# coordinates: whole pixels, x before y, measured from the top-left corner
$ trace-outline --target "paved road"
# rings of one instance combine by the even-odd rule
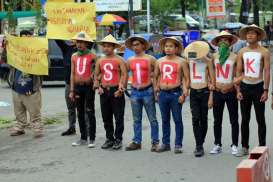
[[[141,151],[131,152],[120,151],[116,152],[110,151],[104,151],[100,149],[100,145],[104,142],[104,133],[99,106],[99,100],[97,96],[96,100],[97,132],[97,146],[94,150],[84,147],[72,148],[71,143],[79,136],[61,137],[60,134],[67,126],[66,121],[62,124],[46,127],[46,137],[37,140],[33,140],[30,131],[24,137],[13,138],[9,137],[7,130],[0,130],[0,179],[4,182],[10,182],[19,180],[22,182],[70,182],[78,181],[111,182],[166,182],[164,181],[177,182],[181,181],[194,182],[204,181],[217,182],[217,181],[226,182],[235,181],[235,168],[243,158],[236,158],[231,155],[229,146],[231,141],[227,112],[225,111],[225,117],[223,136],[224,149],[223,154],[216,156],[207,155],[200,159],[194,158],[192,152],[194,148],[194,141],[191,122],[191,116],[188,101],[183,108],[183,115],[185,131],[184,142],[184,153],[180,155],[176,155],[172,152],[160,154],[150,152],[149,127],[148,121],[146,115],[144,118],[144,137],[143,149]],[[64,87],[48,87],[43,89],[43,115],[53,115],[66,112],[63,95],[64,91]],[[132,134],[132,119],[131,115],[130,104],[127,98],[126,102],[124,144],[130,141]],[[272,133],[273,127],[272,122],[273,112],[269,109],[269,102],[266,109],[266,117],[268,125],[268,133],[267,138],[271,153],[273,152],[272,147]],[[209,113],[209,130],[205,147],[207,152],[212,146],[213,142],[212,121],[213,123],[211,110]],[[257,127],[254,114],[251,121],[251,133],[250,142],[253,148],[257,143]],[[9,89],[4,87],[0,87],[0,101],[10,102],[11,97]],[[12,106],[6,108],[0,107],[0,117],[13,117],[12,110]],[[160,112],[157,113],[160,122]]]
[[[183,107],[184,133],[184,153],[177,155],[171,152],[160,154],[150,152],[149,126],[146,114],[143,123],[143,150],[134,152],[126,152],[123,150],[117,152],[100,150],[100,146],[104,141],[104,137],[105,133],[103,128],[99,105],[99,100],[96,96],[97,138],[96,142],[98,146],[94,149],[89,149],[85,147],[72,148],[70,144],[80,136],[62,137],[59,134],[67,128],[66,116],[63,119],[65,123],[46,127],[46,135],[43,139],[33,140],[30,131],[24,137],[13,138],[9,137],[7,130],[0,130],[0,182],[11,182],[20,180],[20,182],[69,182],[82,181],[105,182],[183,182],[227,182],[236,181],[236,167],[243,158],[235,158],[230,153],[231,134],[227,111],[225,109],[223,128],[223,154],[215,156],[207,154],[203,158],[197,159],[193,157],[194,142],[189,105],[188,100]],[[64,87],[44,87],[42,92],[43,102],[43,116],[52,116],[61,114],[66,112],[64,97]],[[270,108],[270,102],[268,102],[266,107],[267,133],[267,141],[271,153],[273,153],[273,123],[272,125],[273,112]],[[132,120],[129,100],[126,98],[124,144],[130,142],[132,134]],[[211,149],[213,142],[213,129],[212,110],[209,113],[209,129],[205,146],[206,153]],[[257,145],[257,126],[253,109],[252,112],[250,142],[250,146],[253,147]],[[9,89],[2,85],[0,88],[0,101],[11,103],[11,93]],[[7,118],[13,118],[12,105],[8,107],[0,107],[0,117]],[[156,113],[161,125],[160,113]],[[172,144],[174,137],[172,131]],[[271,167],[273,162],[271,158]]]

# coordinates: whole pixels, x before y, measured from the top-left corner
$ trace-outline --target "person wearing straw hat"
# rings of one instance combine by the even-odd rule
[[[223,111],[226,103],[228,109],[231,127],[232,133],[232,138],[231,153],[235,156],[238,152],[237,146],[238,146],[239,127],[238,118],[238,101],[236,97],[236,91],[235,86],[233,82],[233,78],[235,78],[236,70],[236,54],[231,52],[231,46],[236,43],[237,37],[225,31],[223,31],[213,39],[212,42],[213,45],[218,47],[218,52],[214,54],[214,65],[216,76],[216,88],[213,93],[213,105],[214,127],[214,136],[215,140],[213,149],[210,152],[210,154],[218,154],[222,152],[222,142],[221,144],[222,131]]]
[[[208,57],[209,55],[209,46],[206,42],[202,41],[195,41],[187,46],[185,49],[184,54],[188,61],[190,72],[190,105],[192,116],[193,129],[196,143],[196,148],[194,152],[195,157],[202,157],[204,154],[204,150],[203,145],[205,141],[206,136],[208,127],[208,109],[212,108],[213,102],[212,97],[213,91],[215,87],[215,76],[213,68],[213,64],[212,59]]]
[[[95,93],[93,89],[93,72],[95,65],[95,60],[96,56],[87,48],[88,44],[89,43],[94,41],[89,37],[87,33],[83,32],[80,32],[71,39],[76,41],[77,52],[72,55],[71,60],[71,69],[70,88],[70,92],[69,97],[72,101],[76,102],[76,110],[77,110],[79,126],[81,135],[80,140],[72,143],[72,146],[88,145],[89,149],[95,147],[96,122],[94,105],[95,99]],[[89,142],[87,142],[88,136],[89,132]],[[89,127],[86,126],[88,121]],[[87,117],[84,116],[86,112]]]
[[[156,60],[155,58],[149,55],[145,54],[145,51],[149,49],[149,43],[143,37],[137,36],[132,36],[125,41],[126,47],[135,52],[135,56],[130,57],[127,62],[127,69],[132,72],[132,82],[131,87],[132,89],[130,98],[134,123],[133,125],[134,129],[134,137],[132,141],[126,148],[127,151],[129,151],[141,149],[142,135],[142,110],[144,105],[151,127],[151,145],[152,143],[151,151],[155,152],[159,145],[159,135],[158,122],[156,117],[155,98],[154,99],[153,84],[152,82],[153,78],[154,68]]]
[[[125,61],[119,56],[114,53],[115,49],[120,47],[120,45],[117,41],[112,35],[108,35],[98,43],[102,46],[102,50],[105,55],[98,60],[96,64],[95,73],[95,82],[94,89],[98,89],[98,91],[100,98],[101,112],[106,132],[106,139],[105,143],[100,147],[103,149],[111,149],[117,150],[122,148],[122,144],[124,127],[124,118],[125,100],[124,93],[127,83],[127,71]],[[113,115],[115,118],[115,130],[114,132]]]
[[[237,93],[237,97],[240,102],[242,119],[241,128],[242,146],[242,150],[238,153],[237,157],[248,155],[249,143],[249,125],[251,114],[251,107],[253,102],[258,126],[259,146],[266,146],[266,132],[265,109],[265,103],[268,98],[268,92],[270,81],[270,52],[265,48],[259,45],[259,41],[266,39],[266,34],[264,30],[259,27],[255,25],[250,25],[245,27],[240,30],[240,38],[247,41],[248,46],[240,50],[237,57],[237,78],[235,81],[239,86]]]
[[[175,142],[174,153],[182,153],[183,132],[182,111],[182,105],[185,100],[185,98],[188,94],[187,90],[189,83],[189,71],[186,62],[183,58],[178,56],[181,55],[182,49],[181,41],[174,37],[168,37],[161,39],[159,43],[161,51],[167,55],[159,59],[156,63],[155,70],[154,88],[156,96],[158,93],[158,100],[161,113],[162,121],[162,131],[163,135],[162,140],[162,145],[155,152],[163,152],[171,150],[170,141],[170,116],[172,112],[173,119],[175,123]]]

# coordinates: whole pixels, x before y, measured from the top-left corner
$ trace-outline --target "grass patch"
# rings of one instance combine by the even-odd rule
[[[12,127],[15,123],[15,119],[5,118],[1,118],[0,116],[0,129],[3,128],[8,128]]]
[[[44,117],[42,120],[43,124],[48,125],[59,124],[63,122],[60,117]]]

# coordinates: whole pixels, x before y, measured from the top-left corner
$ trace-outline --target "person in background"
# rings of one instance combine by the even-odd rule
[[[27,116],[28,112],[30,119],[30,126],[33,131],[34,138],[39,138],[43,136],[43,126],[42,122],[41,115],[42,100],[41,95],[42,77],[37,75],[28,74],[21,71],[15,68],[11,67],[9,77],[9,82],[12,89],[12,95],[14,108],[14,112],[16,117],[16,122],[15,126],[11,129],[10,136],[17,136],[25,134],[25,129],[28,125]],[[20,37],[32,37],[32,32],[23,29],[20,33]]]
[[[76,134],[75,123],[76,125],[76,105],[74,101],[73,103],[69,97],[70,89],[70,85],[71,65],[71,58],[74,52],[75,53],[77,51],[76,47],[76,43],[77,42],[73,41],[55,40],[55,41],[61,50],[62,51],[64,67],[64,80],[66,85],[65,86],[65,99],[68,112],[68,121],[69,125],[68,129],[61,134],[63,136],[71,135]]]

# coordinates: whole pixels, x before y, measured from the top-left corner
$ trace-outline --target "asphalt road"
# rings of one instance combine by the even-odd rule
[[[66,109],[64,97],[64,88],[58,83],[48,83],[52,86],[43,87],[42,92],[42,98],[43,102],[42,113],[43,117],[51,117],[65,115],[61,118],[64,122],[60,124],[47,126],[45,130],[45,137],[38,139],[33,139],[30,130],[25,136],[12,138],[8,134],[8,130],[4,129],[0,130],[0,182],[12,182],[16,181],[25,182],[69,182],[82,181],[105,182],[186,182],[236,182],[236,166],[245,158],[237,158],[232,156],[230,152],[231,137],[231,133],[228,114],[226,108],[224,113],[223,132],[222,142],[223,144],[223,153],[219,155],[213,156],[208,153],[213,145],[213,122],[212,111],[209,111],[209,128],[205,145],[206,155],[202,158],[195,158],[192,153],[195,145],[192,128],[191,115],[188,100],[183,107],[184,139],[183,154],[174,154],[173,151],[160,154],[150,152],[150,128],[146,114],[144,114],[143,123],[143,146],[141,151],[127,152],[123,150],[117,151],[107,151],[100,149],[105,139],[105,132],[102,124],[102,120],[99,105],[99,96],[96,97],[95,108],[97,123],[97,129],[96,148],[92,149],[85,147],[72,147],[71,143],[79,138],[79,136],[60,137],[60,133],[64,131],[67,127],[67,122]],[[10,104],[10,106],[4,107],[0,107],[0,118],[14,118],[11,93],[10,89],[7,86],[0,83],[0,101]],[[270,107],[271,101],[271,95],[266,106],[267,136],[267,142],[271,155],[273,152],[273,124],[272,125],[273,112]],[[127,145],[131,140],[133,132],[132,127],[132,120],[130,103],[127,97],[126,99],[124,145]],[[250,144],[251,148],[255,147],[258,143],[257,126],[255,119],[255,114],[252,107],[250,134]],[[161,127],[161,120],[159,109],[157,104],[157,117]],[[174,143],[174,123],[172,122],[172,131],[171,142]],[[273,159],[271,158],[271,167],[273,164]]]
[[[189,102],[187,101],[183,107],[184,135],[184,154],[174,154],[173,151],[160,154],[150,152],[150,129],[146,114],[143,119],[143,148],[141,151],[127,152],[123,150],[119,151],[106,151],[99,148],[103,144],[105,133],[103,128],[99,104],[99,97],[96,97],[97,136],[96,143],[96,148],[92,149],[85,147],[72,147],[71,143],[79,138],[79,136],[62,137],[59,134],[67,128],[66,116],[63,117],[64,123],[56,125],[47,126],[45,132],[45,137],[40,139],[33,139],[30,130],[25,136],[12,138],[8,134],[8,130],[0,130],[0,182],[11,182],[15,181],[26,182],[69,182],[82,181],[105,182],[164,182],[168,181],[173,182],[227,182],[236,181],[236,167],[243,158],[235,158],[230,154],[231,134],[227,111],[225,110],[223,129],[223,153],[216,156],[212,156],[208,154],[213,144],[213,128],[212,111],[209,111],[209,129],[205,146],[206,154],[203,158],[195,158],[192,153],[195,145],[192,128]],[[64,97],[64,87],[44,87],[42,91],[43,103],[43,116],[53,116],[66,112]],[[130,104],[128,98],[126,98],[124,145],[131,141],[132,134],[132,121]],[[270,108],[270,104],[268,101],[266,109],[267,131],[267,141],[271,153],[273,152],[272,148],[273,140],[272,134],[273,126],[272,122],[273,112]],[[254,113],[252,110],[251,126],[250,145],[252,148],[258,144],[257,137],[257,126]],[[0,100],[11,104],[11,92],[6,86],[0,86]],[[0,107],[0,116],[6,118],[13,118],[13,114],[12,105],[5,107]],[[157,114],[160,125],[161,125],[160,113],[157,105]],[[174,137],[172,131],[172,144]]]

